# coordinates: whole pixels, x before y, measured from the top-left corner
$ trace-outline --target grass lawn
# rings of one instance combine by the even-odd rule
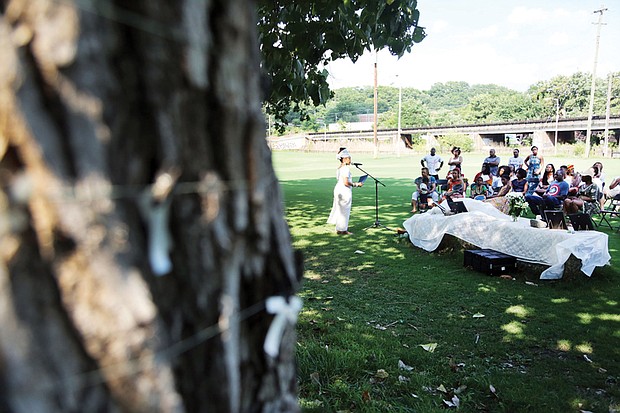
[[[456,403],[463,412],[601,412],[620,411],[620,234],[608,231],[611,265],[570,281],[539,281],[534,285],[524,283],[527,274],[515,274],[515,281],[488,276],[463,268],[463,253],[459,249],[427,254],[386,229],[363,229],[375,222],[374,186],[369,180],[364,188],[355,188],[350,225],[353,236],[337,236],[332,225],[326,224],[338,162],[334,155],[278,152],[273,154],[275,168],[282,186],[294,245],[305,253],[305,277],[300,296],[305,300],[298,327],[298,353],[300,402],[306,412],[439,412]],[[379,191],[381,223],[396,229],[409,217],[412,178],[419,176],[421,154],[373,159],[372,155],[353,155],[355,161],[386,184]],[[465,175],[471,178],[485,155],[465,154]],[[607,181],[620,174],[620,160],[604,161]],[[579,172],[592,164],[594,160],[574,159],[570,160],[548,160],[559,164],[574,163]]]

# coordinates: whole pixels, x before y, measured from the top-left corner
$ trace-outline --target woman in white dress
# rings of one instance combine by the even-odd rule
[[[336,174],[337,182],[333,190],[334,195],[333,204],[330,215],[327,222],[331,224],[335,224],[337,234],[344,235],[349,235],[352,233],[348,231],[348,225],[352,202],[352,187],[363,187],[363,183],[353,182],[351,172],[349,166],[351,163],[351,156],[346,148],[341,148],[337,156],[341,163]]]

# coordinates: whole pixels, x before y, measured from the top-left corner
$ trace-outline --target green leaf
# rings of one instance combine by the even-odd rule
[[[276,122],[287,122],[287,116],[295,103],[325,104],[332,96],[327,81],[327,76],[316,76],[326,59],[332,60],[345,57],[355,61],[367,50],[380,50],[387,47],[391,53],[401,56],[426,35],[417,25],[419,14],[416,0],[367,0],[363,1],[335,0],[316,2],[287,2],[258,0],[258,28],[263,60],[262,67],[266,75],[270,77],[272,87],[266,102],[266,112],[276,115]]]
[[[304,77],[304,68],[302,62],[299,60],[295,60],[295,77],[298,79],[303,79]]]
[[[422,41],[426,36],[426,34],[424,28],[420,27],[416,27],[413,33],[413,38],[414,42],[418,43]]]

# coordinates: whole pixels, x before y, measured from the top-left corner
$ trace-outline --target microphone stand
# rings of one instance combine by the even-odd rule
[[[380,183],[383,187],[387,186],[372,175],[363,169],[358,165],[353,164],[355,167],[374,180],[375,184],[375,222],[370,226],[363,229],[366,230],[370,228],[384,228],[391,231],[391,229],[384,225],[380,223],[379,216],[379,206],[378,187]]]

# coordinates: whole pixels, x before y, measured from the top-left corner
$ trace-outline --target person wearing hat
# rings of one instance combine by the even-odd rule
[[[450,172],[451,171],[456,168],[462,169],[463,158],[461,155],[461,151],[460,147],[459,147],[454,146],[451,151],[452,155],[448,162]]]
[[[364,186],[362,182],[353,182],[349,165],[351,164],[351,156],[346,148],[340,148],[336,158],[340,161],[340,165],[336,173],[337,182],[333,192],[334,196],[332,208],[327,222],[335,225],[337,234],[342,235],[351,235],[352,233],[348,231],[348,226],[352,203],[352,188]]]

